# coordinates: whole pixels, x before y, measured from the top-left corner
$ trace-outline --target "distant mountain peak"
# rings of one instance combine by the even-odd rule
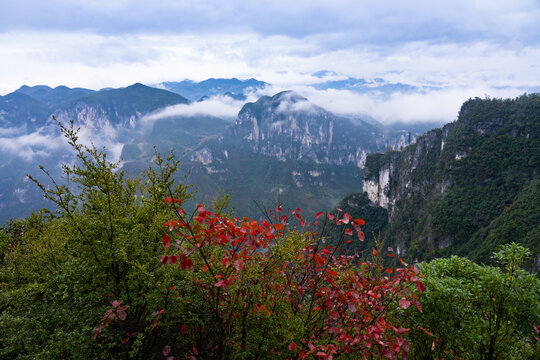
[[[157,85],[158,88],[165,89],[180,95],[184,96],[192,101],[196,101],[204,97],[209,97],[213,96],[226,95],[236,98],[240,98],[244,95],[263,88],[269,84],[252,78],[248,79],[226,78],[210,78],[199,82],[188,79],[178,82],[163,82]]]
[[[271,101],[274,102],[282,102],[295,103],[304,101],[308,101],[308,99],[291,90],[287,90],[279,93],[271,97]]]
[[[138,82],[136,83],[135,83],[131,85],[126,87],[127,89],[142,88],[150,88],[150,87]]]
[[[246,103],[240,112],[249,111],[270,111],[279,114],[289,113],[310,112],[312,113],[324,111],[325,110],[313,104],[306,98],[291,90],[286,90],[271,96],[263,96],[254,103]]]

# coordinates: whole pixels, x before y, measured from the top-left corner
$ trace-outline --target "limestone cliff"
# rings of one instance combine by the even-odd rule
[[[527,206],[537,212],[525,212],[522,206],[512,206],[520,194],[527,189],[532,181],[537,181],[540,170],[540,95],[531,95],[512,100],[488,99],[472,99],[462,106],[458,120],[439,129],[430,131],[402,150],[368,155],[363,174],[363,189],[372,203],[388,210],[390,224],[388,229],[389,243],[400,249],[403,255],[415,260],[453,253],[460,253],[475,256],[482,261],[488,261],[490,252],[499,244],[511,241],[520,241],[529,245],[537,257],[540,252],[540,233],[534,234],[535,228],[523,227],[510,236],[496,238],[490,235],[494,228],[493,222],[498,219],[498,229],[511,225],[501,220],[518,207],[526,219],[538,218],[537,214],[540,208],[540,196],[531,199]]]
[[[414,139],[402,133],[396,132],[389,135],[384,133],[380,128],[361,120],[355,121],[337,116],[311,103],[305,98],[291,91],[285,91],[271,97],[263,96],[257,102],[245,104],[239,114],[238,118],[229,135],[243,143],[255,153],[274,157],[283,161],[288,160],[309,160],[319,164],[354,165],[360,168],[364,167],[367,154],[385,149],[389,146],[397,147],[405,145]]]

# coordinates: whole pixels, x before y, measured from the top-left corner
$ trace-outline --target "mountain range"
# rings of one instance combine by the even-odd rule
[[[182,160],[179,178],[188,174],[187,180],[198,187],[197,201],[210,201],[218,195],[230,193],[235,211],[246,215],[261,216],[255,200],[265,206],[272,206],[278,201],[315,210],[328,209],[346,194],[361,189],[361,171],[368,153],[407,145],[423,132],[413,126],[413,133],[403,128],[398,130],[373,122],[336,116],[296,93],[288,91],[270,96],[261,96],[257,101],[245,103],[235,120],[205,114],[177,115],[162,111],[198,101],[204,106],[206,99],[213,96],[227,96],[238,101],[269,84],[253,79],[209,79],[198,83],[190,80],[161,83],[152,88],[138,83],[124,88],[95,90],[78,88],[38,86],[23,86],[14,92],[0,98],[0,181],[3,185],[0,191],[0,221],[25,215],[45,205],[36,188],[27,182],[26,174],[39,175],[38,164],[42,164],[54,176],[60,176],[61,164],[73,161],[64,141],[59,136],[57,121],[65,125],[72,121],[80,129],[80,138],[121,156],[123,169],[134,175],[146,168],[154,154],[154,145],[162,155],[173,149]],[[48,182],[43,173],[40,180]]]

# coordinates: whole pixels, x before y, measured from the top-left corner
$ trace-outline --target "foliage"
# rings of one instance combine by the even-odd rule
[[[423,290],[417,270],[405,264],[395,269],[385,269],[379,263],[362,261],[354,256],[342,255],[338,247],[349,241],[363,241],[364,237],[361,227],[365,222],[360,219],[353,219],[348,213],[328,214],[318,213],[315,217],[325,216],[323,228],[340,225],[343,229],[341,238],[336,247],[324,247],[322,235],[317,236],[312,230],[317,224],[309,226],[303,218],[299,208],[286,215],[279,206],[266,220],[259,222],[247,218],[233,219],[212,213],[200,205],[190,217],[180,205],[182,201],[168,196],[165,200],[179,216],[163,225],[169,230],[162,238],[165,254],[160,259],[164,265],[183,270],[194,292],[187,298],[173,285],[169,296],[179,307],[165,307],[156,312],[154,326],[169,328],[173,322],[181,331],[174,336],[163,338],[163,353],[178,358],[238,359],[251,358],[317,358],[330,359],[339,354],[341,358],[355,359],[359,356],[371,357],[407,358],[409,346],[406,336],[408,331],[396,322],[399,311],[413,305],[422,311],[416,292]],[[373,256],[378,260],[378,250],[373,250]],[[115,310],[109,310],[105,318]]]
[[[540,95],[533,94],[507,100],[495,99],[471,99],[462,105],[458,120],[439,129],[430,131],[400,152],[392,151],[385,154],[372,154],[367,157],[364,179],[377,180],[380,169],[392,169],[387,194],[392,205],[390,224],[384,231],[390,241],[388,245],[407,250],[407,259],[417,261],[458,254],[486,263],[492,263],[489,255],[496,249],[497,245],[514,241],[521,243],[538,255],[538,232],[535,228],[538,221],[539,198],[536,190],[540,168]]]
[[[365,220],[366,224],[362,228],[365,235],[365,241],[361,242],[356,241],[344,244],[340,247],[348,253],[356,253],[363,257],[368,256],[372,249],[380,247],[375,241],[381,237],[383,231],[388,224],[388,213],[386,209],[380,207],[376,207],[372,205],[366,193],[350,193],[336,205],[334,212],[341,210],[348,213],[354,218],[360,217]],[[336,226],[331,233],[332,237],[336,243],[340,239],[342,230]]]
[[[537,176],[527,185],[520,192],[509,206],[506,206],[499,216],[492,221],[487,227],[475,233],[470,241],[472,250],[471,255],[480,260],[486,262],[489,258],[486,244],[504,244],[509,239],[519,243],[531,250],[533,254],[540,254],[540,176]],[[526,268],[538,271],[538,265],[535,258],[529,257],[524,264]]]
[[[501,267],[480,266],[467,259],[454,256],[447,259],[438,259],[431,262],[419,264],[420,273],[424,276],[425,292],[419,297],[425,311],[421,314],[411,313],[409,318],[411,329],[411,357],[421,359],[480,359],[484,360],[507,359],[534,359],[540,355],[535,334],[535,325],[540,324],[540,279],[519,268],[530,253],[527,249],[514,243],[500,246],[500,250],[492,257]],[[421,326],[433,333],[433,337],[417,329]]]
[[[162,296],[172,281],[181,283],[181,274],[164,270],[158,262],[160,252],[159,241],[163,232],[162,225],[169,211],[162,202],[166,189],[170,189],[178,198],[189,198],[188,189],[182,185],[174,186],[172,176],[178,163],[156,157],[154,164],[142,178],[127,178],[122,171],[117,170],[118,164],[108,162],[106,154],[98,149],[81,145],[73,128],[61,128],[76,152],[78,164],[63,166],[66,185],[61,185],[53,179],[54,187],[50,188],[40,184],[45,196],[57,204],[58,215],[42,213],[10,223],[3,231],[2,239],[7,238],[8,249],[3,251],[0,269],[0,358],[35,358],[46,359],[69,358],[118,358],[131,353],[134,358],[145,358],[145,352],[152,353],[153,336],[147,323],[154,308],[161,306]],[[117,297],[130,303],[130,316],[121,327],[111,329],[96,340],[92,339],[98,318]],[[126,337],[124,326],[133,329],[141,346],[132,348],[120,347],[120,341]]]

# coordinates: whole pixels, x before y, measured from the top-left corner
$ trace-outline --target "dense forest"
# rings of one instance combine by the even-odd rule
[[[363,186],[368,198],[360,194],[351,195],[341,206],[345,211],[362,213],[374,219],[374,225],[388,246],[398,247],[401,256],[413,262],[454,255],[460,255],[485,264],[495,264],[491,256],[500,245],[516,242],[529,249],[533,255],[526,260],[527,269],[537,271],[540,265],[540,196],[538,185],[540,178],[540,95],[533,94],[511,99],[471,99],[463,104],[458,119],[442,128],[430,131],[402,150],[368,155],[363,176]],[[369,248],[360,246],[359,251]]]

